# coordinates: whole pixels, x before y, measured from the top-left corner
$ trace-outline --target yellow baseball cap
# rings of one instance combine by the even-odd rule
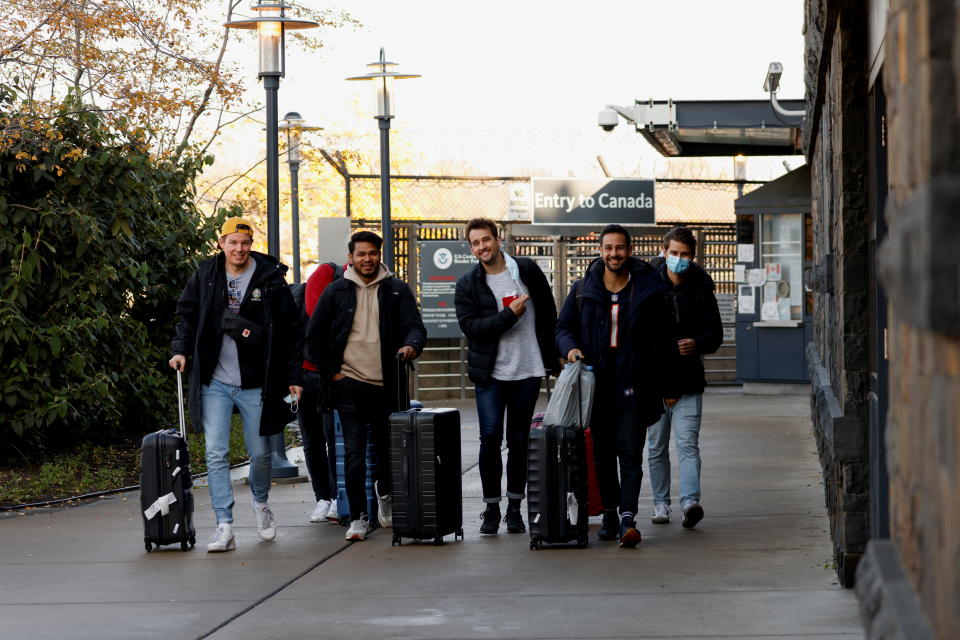
[[[242,217],[234,217],[226,220],[221,228],[220,238],[233,233],[243,233],[253,238],[254,234],[254,226],[252,222]]]

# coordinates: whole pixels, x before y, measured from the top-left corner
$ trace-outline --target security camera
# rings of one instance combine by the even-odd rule
[[[618,112],[609,107],[606,107],[600,111],[598,117],[598,125],[605,131],[611,131],[618,125],[619,117]]]
[[[783,72],[783,67],[781,63],[777,62],[771,62],[764,80],[763,91],[770,93],[776,93],[779,87],[780,78]]]

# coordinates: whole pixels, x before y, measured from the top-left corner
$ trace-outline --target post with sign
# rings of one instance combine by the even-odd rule
[[[428,339],[439,338],[458,339],[459,343],[457,360],[462,360],[463,344],[463,336],[456,317],[455,300],[456,280],[478,263],[470,251],[468,242],[445,240],[420,240],[419,244],[420,266],[419,270],[420,302],[422,319],[426,328]],[[459,368],[461,380],[461,398],[464,381],[462,363]],[[420,367],[430,364],[428,360],[421,360]]]

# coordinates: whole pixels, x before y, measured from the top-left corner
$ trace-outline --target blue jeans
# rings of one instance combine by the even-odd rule
[[[245,443],[250,458],[249,481],[254,500],[261,503],[267,501],[271,483],[271,451],[269,439],[259,435],[262,404],[261,389],[243,389],[213,380],[201,389],[202,412],[206,446],[206,460],[211,503],[218,523],[233,523],[232,511],[234,504],[228,457],[230,441],[232,409],[236,405],[242,418]]]
[[[506,410],[506,436],[508,449],[507,468],[507,497],[516,500],[523,499],[526,482],[528,436],[541,385],[541,378],[536,377],[513,381],[494,380],[487,386],[476,386],[475,391],[479,422],[480,439],[479,466],[483,492],[483,500],[487,503],[496,503],[501,501],[501,481],[503,470],[501,447],[504,437],[504,414]]]
[[[679,461],[680,479],[680,503],[683,508],[688,504],[700,501],[701,493],[700,481],[701,469],[701,460],[699,448],[699,435],[702,412],[702,394],[684,394],[673,407],[665,407],[665,412],[659,421],[650,427],[647,432],[648,454],[650,478],[655,504],[671,504],[671,469],[669,455],[669,442],[672,427]]]

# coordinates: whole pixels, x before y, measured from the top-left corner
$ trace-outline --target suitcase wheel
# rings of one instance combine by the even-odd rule
[[[533,550],[537,550],[541,548],[542,546],[542,542],[538,539],[531,539],[530,545],[530,549]]]
[[[433,540],[433,544],[436,546],[441,546],[445,543],[442,536],[435,536]]]
[[[588,538],[580,538],[577,540],[577,544],[579,548],[586,548],[588,544]]]
[[[184,552],[188,551],[188,541],[184,540],[185,541],[181,541],[180,546],[182,552]]]
[[[391,545],[392,546],[402,546],[401,536],[394,534],[392,538]]]
[[[455,533],[455,542],[459,536],[460,541],[464,539],[464,533],[462,528],[458,529]]]
[[[190,546],[191,548],[195,547],[196,541],[196,539],[194,535],[191,535],[190,539],[189,540]]]
[[[152,543],[148,541],[145,541],[145,548],[148,553],[150,553],[152,550]]]

